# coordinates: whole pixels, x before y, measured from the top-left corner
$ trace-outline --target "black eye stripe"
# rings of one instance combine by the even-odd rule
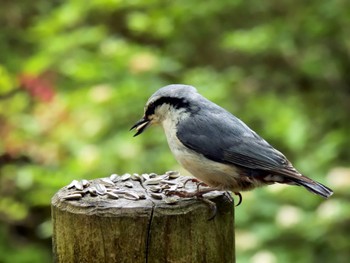
[[[162,105],[163,104],[167,104],[171,105],[175,108],[177,109],[182,108],[187,108],[189,107],[189,103],[184,99],[183,98],[165,97],[161,97],[152,103],[148,105],[145,114],[147,116],[154,114],[155,110],[157,107]]]

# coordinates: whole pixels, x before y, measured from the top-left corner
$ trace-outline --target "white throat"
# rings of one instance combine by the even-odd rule
[[[166,135],[167,140],[170,148],[176,159],[181,163],[179,159],[179,155],[184,151],[184,147],[183,145],[178,139],[176,135],[177,130],[177,126],[179,122],[190,117],[190,113],[188,111],[187,113],[185,109],[175,109],[175,108],[168,105],[162,105],[160,109],[161,112],[165,112],[162,117],[163,117],[160,121]]]

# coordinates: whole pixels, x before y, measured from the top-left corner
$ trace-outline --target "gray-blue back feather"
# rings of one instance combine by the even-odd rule
[[[275,149],[240,120],[222,108],[206,99],[198,94],[195,101],[190,102],[196,104],[197,113],[182,121],[178,125],[177,137],[187,147],[203,155],[211,160],[223,163],[232,164],[242,168],[243,175],[257,176],[261,176],[262,180],[269,174],[275,174],[284,176],[285,183],[295,184],[303,186],[310,191],[326,198],[333,194],[332,190],[325,186],[307,177],[300,174],[292,165],[282,153]]]
[[[224,163],[229,163],[252,169],[271,170],[291,167],[283,154],[276,150],[253,131],[249,127],[236,117],[217,105],[202,97],[195,102],[199,107],[199,112],[186,120],[182,121],[178,124],[178,128],[177,135],[180,141],[188,147],[212,160]],[[205,103],[205,107],[201,106]]]

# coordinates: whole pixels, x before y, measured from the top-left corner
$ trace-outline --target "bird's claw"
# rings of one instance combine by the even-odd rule
[[[179,191],[177,190],[166,190],[164,191],[165,195],[169,196],[176,195],[183,198],[198,197],[196,194],[198,193],[196,192]]]
[[[208,185],[201,181],[195,178],[189,178],[191,179],[187,179],[184,183],[184,188],[188,182],[192,182],[196,184],[197,186],[197,191],[199,188],[199,186],[205,186],[207,187]]]
[[[238,201],[237,205],[234,206],[238,207],[242,202],[242,197],[241,193],[237,192],[235,192],[233,193],[239,197],[239,201]]]

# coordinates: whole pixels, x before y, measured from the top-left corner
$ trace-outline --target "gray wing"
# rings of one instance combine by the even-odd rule
[[[224,110],[220,112],[208,112],[194,115],[178,124],[177,136],[180,141],[189,148],[197,152],[201,153],[208,158],[217,162],[235,164],[246,168],[273,171],[287,170],[285,172],[294,174],[296,172],[284,155],[275,149],[253,131],[239,119]]]
[[[221,108],[211,107],[212,111],[208,111],[193,115],[185,120],[181,121],[178,125],[177,137],[184,145],[193,150],[201,153],[209,159],[219,162],[232,164],[257,171],[259,173],[249,172],[248,175],[259,175],[261,170],[266,172],[261,175],[276,174],[285,176],[284,180],[278,182],[283,183],[295,184],[303,186],[310,191],[326,198],[332,195],[333,191],[329,188],[299,173],[286,158],[283,154],[276,150],[241,121],[237,118]]]

